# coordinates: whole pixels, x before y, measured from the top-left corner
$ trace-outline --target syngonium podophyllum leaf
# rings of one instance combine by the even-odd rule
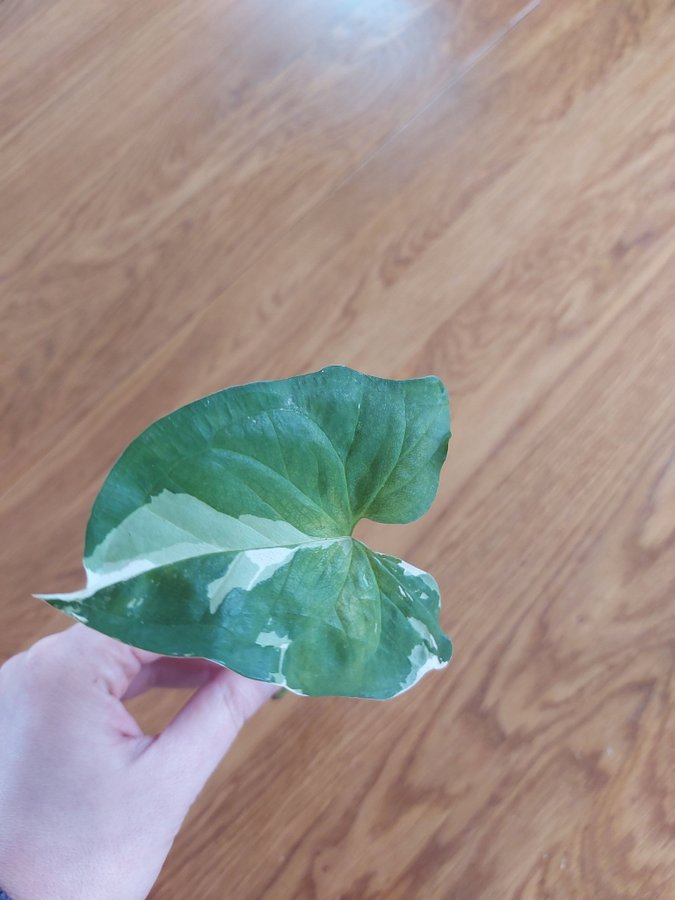
[[[351,534],[362,517],[386,523],[408,523],[426,512],[434,497],[449,438],[449,404],[443,384],[435,377],[398,381],[370,377],[345,367],[333,367],[291,379],[235,386],[190,404],[155,422],[131,443],[110,472],[94,504],[87,529],[84,559],[87,587],[67,595],[41,595],[47,602],[98,630],[133,645],[169,655],[207,657],[255,679],[275,682],[301,694],[389,698],[412,686],[426,671],[443,666],[451,656],[451,643],[439,628],[439,590],[432,576],[406,563],[372,551]]]

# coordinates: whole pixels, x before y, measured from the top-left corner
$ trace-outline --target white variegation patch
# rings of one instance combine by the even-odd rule
[[[430,650],[424,642],[415,646],[408,657],[411,667],[409,674],[405,680],[401,683],[401,692],[408,690],[420,681],[422,677],[430,671],[437,669],[441,669],[447,666],[447,661],[440,660],[437,655]]]
[[[134,511],[108,534],[85,561],[86,570],[98,573],[117,572],[129,562],[143,559],[155,567],[198,556],[229,550],[245,550],[278,546],[292,546],[316,539],[285,522],[247,515],[236,518],[215,509],[206,503],[188,494],[177,494],[164,490],[147,504]]]
[[[427,573],[420,569],[410,564],[403,560],[400,560],[398,564],[405,574],[415,577],[419,577],[427,575]]]
[[[409,616],[407,620],[410,625],[429,645],[432,649],[436,650],[438,649],[436,640],[426,625],[419,619]]]
[[[87,578],[87,586],[80,590],[66,594],[34,594],[37,598],[45,600],[63,598],[69,601],[79,601],[88,599],[98,591],[113,584],[130,579],[138,575],[151,570],[156,567],[150,560],[141,559],[128,562],[119,569],[105,573],[94,572],[85,567]]]
[[[418,579],[435,594],[438,599],[438,604],[440,608],[440,595],[438,585],[433,577],[428,573],[400,559],[398,566],[403,572],[406,577],[410,577]],[[428,594],[424,592],[420,594],[420,599],[428,599]]]
[[[258,584],[271,578],[278,569],[290,561],[297,548],[272,547],[263,549],[242,551],[232,562],[225,575],[208,584],[207,590],[211,614],[215,613],[227,595],[231,591],[236,589],[251,590]]]
[[[273,631],[269,632],[261,632],[255,640],[256,645],[263,647],[272,647],[279,650],[278,671],[271,674],[272,680],[276,683],[287,687],[286,679],[283,673],[283,665],[285,656],[288,648],[292,642],[288,635],[280,635]]]
[[[82,613],[78,603],[73,603],[70,607],[67,603],[62,607],[63,611],[78,621],[84,624],[88,624],[88,620],[86,616]]]
[[[250,528],[265,541],[265,545],[273,544],[278,546],[295,544],[313,539],[285,521],[272,520],[247,514],[242,514],[237,521]]]
[[[340,542],[350,542],[350,538],[321,539],[308,535],[286,522],[245,514],[238,518],[222,513],[195,497],[164,490],[147,504],[133,512],[109,533],[84,562],[87,579],[86,587],[70,594],[34,595],[42,599],[86,600],[102,589],[160,567],[200,556],[226,552],[240,551],[224,575],[208,585],[208,595],[211,613],[215,613],[228,593],[235,588],[252,589],[257,584],[268,579],[300,549],[325,547]]]

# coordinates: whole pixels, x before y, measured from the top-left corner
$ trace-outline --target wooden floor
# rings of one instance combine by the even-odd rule
[[[79,587],[83,532],[90,504],[108,467],[131,438],[159,415],[208,392],[242,381],[287,376],[339,362],[382,376],[441,375],[453,397],[454,433],[438,499],[428,515],[410,527],[362,525],[362,537],[435,573],[443,592],[442,623],[456,643],[451,666],[391,703],[284,696],[253,720],[191,813],[152,897],[241,900],[305,898],[495,900],[672,900],[675,896],[675,9],[672,0],[320,0],[90,0],[5,0],[0,6],[1,523],[0,657],[67,623],[30,594]],[[149,730],[161,727],[184,696],[150,694],[132,707]]]

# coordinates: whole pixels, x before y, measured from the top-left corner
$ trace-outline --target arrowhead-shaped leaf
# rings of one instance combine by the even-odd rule
[[[254,383],[230,388],[197,401],[157,421],[132,442],[110,472],[93,506],[85,542],[86,589],[66,595],[40,595],[43,599],[91,627],[133,645],[169,655],[207,657],[255,679],[275,682],[301,694],[389,698],[412,686],[426,671],[443,666],[451,656],[451,643],[438,627],[439,591],[433,577],[402,561],[374,552],[350,535],[362,517],[389,523],[408,523],[426,512],[434,497],[449,438],[449,412],[446,390],[436,377],[397,381],[370,377],[345,367],[334,367],[282,381]]]

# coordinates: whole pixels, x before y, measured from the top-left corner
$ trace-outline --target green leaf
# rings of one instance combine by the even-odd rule
[[[109,474],[95,502],[87,527],[84,562],[88,586],[72,594],[36,595],[93,628],[131,644],[168,655],[210,658],[254,679],[275,682],[301,694],[389,698],[412,686],[427,671],[447,664],[452,644],[439,628],[439,589],[432,576],[395,558],[376,553],[351,536],[355,525],[363,517],[386,523],[407,523],[422,515],[434,499],[450,433],[447,393],[439,380],[432,377],[402,381],[375,378],[344,367],[330,367],[309,375],[233,387],[196,401],[155,422],[128,446]]]

